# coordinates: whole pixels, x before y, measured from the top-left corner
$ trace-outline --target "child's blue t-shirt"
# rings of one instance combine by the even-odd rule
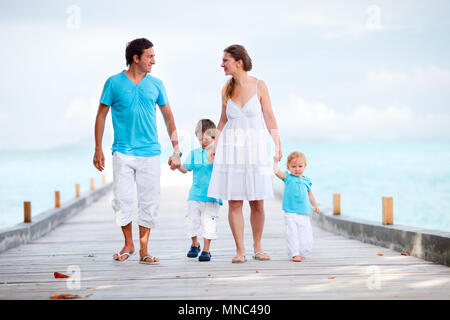
[[[193,171],[193,183],[190,189],[188,200],[192,200],[206,202],[218,202],[221,206],[223,202],[219,199],[208,197],[207,194],[212,172],[213,165],[208,162],[206,150],[201,147],[191,151],[183,164],[189,171]]]
[[[283,196],[283,200],[282,207],[283,211],[292,213],[301,214],[312,214],[312,208],[308,194],[308,192],[311,188],[312,183],[311,183],[310,179],[304,176],[300,177],[294,176],[290,172],[286,171],[286,178],[284,179],[285,187]]]
[[[165,88],[162,81],[148,74],[136,85],[123,71],[117,74],[108,78],[104,86],[100,101],[103,104],[111,107],[112,118],[114,131],[114,142],[112,146],[112,152],[117,151],[124,154],[138,156],[153,156],[160,155],[161,149],[158,139],[156,121],[156,103],[160,106],[168,104],[168,100]]]

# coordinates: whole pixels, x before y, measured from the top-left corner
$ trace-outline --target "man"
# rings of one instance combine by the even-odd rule
[[[162,81],[150,75],[152,67],[155,63],[155,56],[152,43],[148,39],[140,38],[128,43],[126,49],[126,62],[129,69],[108,78],[104,86],[96,119],[95,128],[95,152],[93,160],[94,166],[100,171],[104,170],[105,163],[102,147],[102,140],[106,116],[111,107],[114,132],[114,142],[112,147],[113,157],[113,197],[112,206],[116,216],[116,223],[121,227],[125,240],[125,244],[121,251],[113,256],[114,260],[120,262],[126,261],[135,251],[132,236],[132,216],[135,185],[137,192],[138,204],[140,247],[140,263],[149,264],[159,264],[159,258],[151,256],[148,251],[148,242],[151,229],[156,225],[159,211],[160,185],[160,160],[161,148],[158,141],[156,123],[156,104],[160,107],[173,147],[174,152],[168,162],[172,169],[179,167],[181,154],[179,149],[175,123],[168,100],[165,88]]]

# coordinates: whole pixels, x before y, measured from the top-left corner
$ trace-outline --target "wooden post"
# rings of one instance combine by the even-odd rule
[[[382,203],[383,211],[382,224],[385,225],[392,225],[393,223],[393,198],[391,197],[382,197]]]
[[[91,178],[90,181],[90,189],[93,190],[95,189],[94,182],[94,178]]]
[[[60,206],[60,191],[55,191],[55,208],[59,208]]]
[[[75,187],[75,197],[78,198],[80,197],[80,184],[76,184]]]
[[[333,214],[336,215],[340,215],[341,213],[341,207],[340,198],[340,194],[333,194]]]
[[[24,222],[27,223],[31,223],[31,202],[27,201],[24,201]]]
[[[102,184],[105,184],[105,176],[106,175],[102,174]]]

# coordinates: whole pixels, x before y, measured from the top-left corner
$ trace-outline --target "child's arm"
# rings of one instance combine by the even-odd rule
[[[314,211],[315,213],[319,213],[319,210],[315,199],[311,190],[309,190],[308,193],[312,206],[313,204]]]
[[[274,174],[279,178],[282,180],[284,180],[286,178],[286,174],[283,172],[279,170],[278,163],[277,161],[274,161],[273,170],[274,170]]]
[[[179,171],[185,174],[186,173],[189,171],[186,166],[182,165],[181,164],[178,168]]]

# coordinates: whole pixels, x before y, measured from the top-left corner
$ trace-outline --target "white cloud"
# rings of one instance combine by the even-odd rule
[[[291,27],[308,28],[315,30],[319,30],[324,38],[358,37],[376,32],[411,28],[402,22],[407,14],[405,11],[405,4],[384,3],[380,5],[351,1],[341,1],[337,2],[314,3],[312,6],[310,2],[300,5],[292,5],[289,10],[283,11],[283,22]]]
[[[365,81],[368,88],[377,93],[393,93],[400,94],[404,92],[414,93],[425,92],[432,90],[443,90],[450,91],[450,70],[449,70],[432,65],[431,66],[414,68],[411,72],[407,73],[384,70],[378,71],[371,71],[367,73]]]
[[[391,106],[384,108],[377,108],[367,105],[359,105],[350,112],[340,112],[320,102],[310,102],[291,93],[288,106],[276,112],[277,119],[282,135],[307,139],[335,139],[340,140],[363,139],[434,138],[450,138],[450,115],[434,114],[429,114],[425,116],[420,116],[412,111],[410,107],[401,107]]]

